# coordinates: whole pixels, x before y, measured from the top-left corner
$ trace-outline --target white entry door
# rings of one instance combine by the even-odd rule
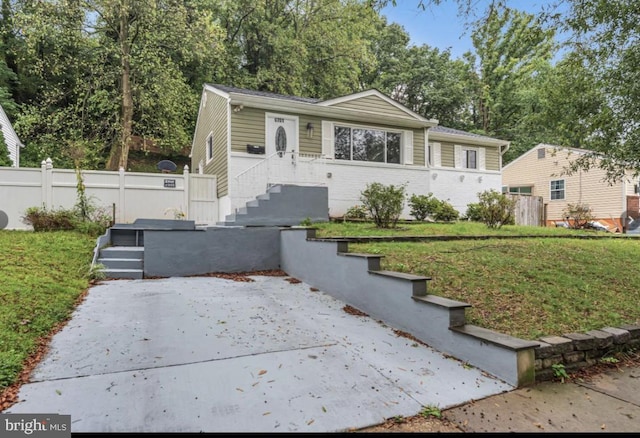
[[[266,114],[266,155],[270,156],[279,151],[283,155],[287,152],[295,151],[298,147],[298,117],[294,116],[269,113]]]

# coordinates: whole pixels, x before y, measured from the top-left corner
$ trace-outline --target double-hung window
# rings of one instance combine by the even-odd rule
[[[402,134],[399,132],[389,131],[373,128],[366,128],[342,126],[336,125],[334,129],[335,150],[334,155],[335,159],[346,160],[379,162],[400,164],[401,160],[401,154]]]
[[[478,169],[478,151],[475,149],[468,149],[462,148],[462,164],[464,168],[471,169]]]
[[[561,200],[565,199],[565,180],[552,180],[550,183],[550,200]]]

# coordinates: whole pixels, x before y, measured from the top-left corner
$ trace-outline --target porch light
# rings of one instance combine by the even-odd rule
[[[314,126],[313,125],[311,122],[309,122],[306,127],[307,131],[307,134],[309,138],[313,137]]]

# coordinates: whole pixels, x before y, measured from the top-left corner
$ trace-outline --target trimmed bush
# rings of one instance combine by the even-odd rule
[[[504,225],[514,224],[514,211],[516,200],[509,198],[507,195],[497,192],[494,188],[483,192],[478,193],[481,221],[486,224],[489,228],[500,228]]]
[[[434,198],[432,193],[425,195],[418,195],[414,194],[410,197],[409,201],[410,213],[416,220],[420,221],[424,221],[429,216],[433,215],[438,206],[439,201],[435,198]]]
[[[350,207],[347,211],[344,216],[345,219],[350,219],[365,220],[368,218],[368,214],[367,210],[364,206],[360,205],[357,205]]]
[[[459,213],[449,202],[441,200],[436,199],[437,203],[435,207],[435,210],[432,215],[434,220],[440,222],[451,222],[456,221],[459,217]]]
[[[378,228],[395,228],[404,206],[405,196],[405,185],[398,186],[390,185],[386,186],[380,183],[375,182],[367,185],[364,191],[361,192],[361,202]]]

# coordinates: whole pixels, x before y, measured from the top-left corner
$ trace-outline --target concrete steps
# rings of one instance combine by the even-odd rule
[[[104,271],[106,278],[111,279],[142,279],[144,275],[143,273],[144,259],[144,247],[136,246],[112,246],[100,249],[99,257],[96,261],[106,267]]]
[[[259,195],[254,199],[249,201],[234,213],[226,216],[224,222],[217,222],[218,226],[297,226],[307,218],[314,222],[328,221],[328,187],[312,186],[303,186],[278,184],[269,188],[267,193]]]

